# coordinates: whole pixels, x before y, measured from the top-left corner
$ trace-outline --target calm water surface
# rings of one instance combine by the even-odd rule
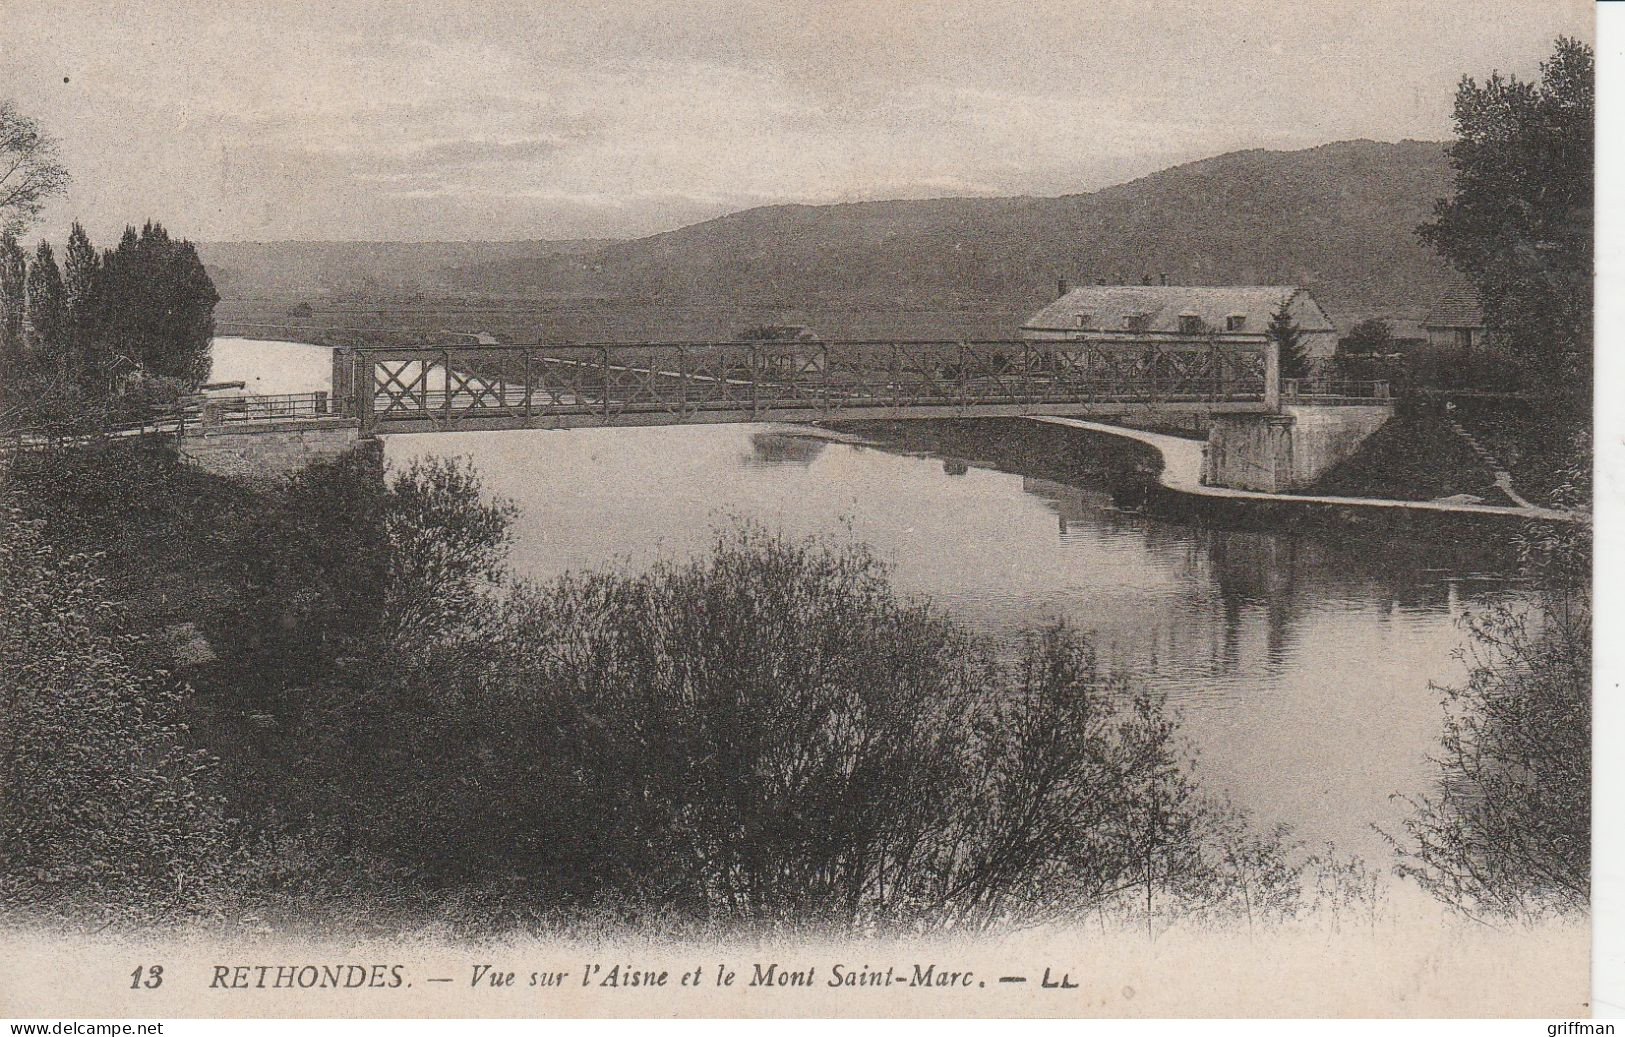
[[[242,381],[246,392],[264,395],[276,395],[331,390],[331,351],[326,348],[301,343],[247,339],[232,337],[218,337],[213,340],[213,358],[210,382]]]
[[[520,503],[513,562],[535,578],[586,567],[631,567],[705,550],[715,528],[743,516],[792,533],[857,537],[890,561],[901,590],[929,597],[982,630],[1005,637],[1058,616],[1095,633],[1105,658],[1162,691],[1182,710],[1206,780],[1264,819],[1289,822],[1305,839],[1371,855],[1387,852],[1372,824],[1394,829],[1403,813],[1390,794],[1425,790],[1440,717],[1437,693],[1428,684],[1459,679],[1462,609],[1511,591],[1492,577],[1446,569],[1395,574],[1369,546],[1342,547],[1335,537],[1233,532],[1161,521],[1115,509],[1105,491],[1070,487],[943,459],[820,439],[786,426],[696,426],[668,428],[448,434],[387,438],[387,454],[397,464],[419,453],[470,457],[490,490]]]
[[[965,621],[998,637],[1059,617],[1094,632],[1105,658],[1165,693],[1183,713],[1204,781],[1266,821],[1289,822],[1304,840],[1383,859],[1387,847],[1372,825],[1395,832],[1406,808],[1391,795],[1425,791],[1440,724],[1439,700],[1429,683],[1461,679],[1462,611],[1517,592],[1516,585],[1418,554],[1413,545],[1343,544],[1337,535],[1227,531],[1122,512],[1103,489],[1067,486],[935,457],[828,440],[789,426],[734,425],[633,429],[442,434],[386,437],[386,454],[397,466],[417,455],[467,456],[477,465],[487,488],[520,504],[512,560],[522,575],[540,578],[585,567],[635,567],[704,550],[717,526],[747,517],[791,533],[857,537],[890,562],[902,591],[929,597]]]

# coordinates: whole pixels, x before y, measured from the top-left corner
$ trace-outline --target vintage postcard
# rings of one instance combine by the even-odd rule
[[[6,0],[0,28],[0,996],[7,1018],[739,1016],[1502,1016],[1591,1017],[1592,444],[1595,11],[1581,0],[1175,0],[632,2]]]

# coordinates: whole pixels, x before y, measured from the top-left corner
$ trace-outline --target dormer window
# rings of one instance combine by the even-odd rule
[[[1093,313],[1077,313],[1076,320],[1076,325],[1079,330],[1092,330],[1096,327]]]
[[[1203,322],[1199,315],[1191,313],[1184,313],[1179,316],[1179,333],[1187,335],[1198,334],[1202,332]]]
[[[1238,332],[1244,330],[1247,317],[1243,314],[1232,314],[1227,316],[1226,321],[1226,332]]]
[[[1144,313],[1127,313],[1122,316],[1122,329],[1129,331],[1145,331],[1148,321],[1148,315]]]

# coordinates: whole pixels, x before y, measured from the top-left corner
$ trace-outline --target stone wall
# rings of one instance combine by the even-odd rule
[[[1202,482],[1208,485],[1267,492],[1281,492],[1291,486],[1293,417],[1285,414],[1227,414],[1213,416],[1203,461]]]
[[[222,426],[190,429],[181,441],[180,454],[186,461],[214,474],[257,481],[270,481],[282,478],[314,462],[334,459],[365,445],[376,450],[377,440],[362,440],[354,423],[340,419],[304,420],[278,422],[245,422]]]
[[[1362,442],[1392,417],[1392,405],[1356,406],[1308,406],[1286,407],[1278,414],[1238,414],[1213,416],[1203,466],[1202,481],[1209,485],[1266,492],[1289,492],[1306,487],[1330,467],[1352,455]]]
[[[1299,488],[1308,485],[1333,466],[1351,456],[1360,445],[1393,416],[1393,406],[1330,406],[1286,407],[1283,412],[1294,417],[1292,440],[1292,487]]]

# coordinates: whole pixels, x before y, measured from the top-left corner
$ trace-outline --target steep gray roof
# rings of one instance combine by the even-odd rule
[[[1223,332],[1231,314],[1245,317],[1241,331],[1259,335],[1267,329],[1272,314],[1302,289],[1292,286],[1087,286],[1074,289],[1031,316],[1023,326],[1027,330],[1077,330],[1079,314],[1089,314],[1098,330],[1121,330],[1125,314],[1144,314],[1146,331],[1178,333],[1181,315],[1198,315],[1206,328]],[[1315,319],[1298,321],[1305,331],[1336,330],[1317,305]]]
[[[1455,279],[1435,301],[1432,309],[1423,322],[1424,327],[1438,329],[1485,328],[1485,320],[1478,292],[1464,279]]]

